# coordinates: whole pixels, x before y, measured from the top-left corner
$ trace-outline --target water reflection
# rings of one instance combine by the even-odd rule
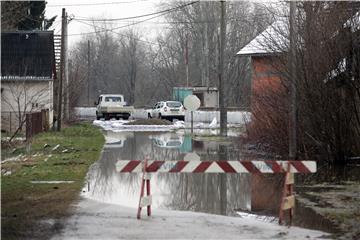
[[[140,192],[140,174],[120,173],[116,171],[116,162],[124,160],[142,160],[147,157],[153,160],[191,160],[195,161],[208,160],[240,160],[248,158],[240,151],[238,140],[223,142],[214,141],[198,138],[193,139],[184,131],[168,133],[146,132],[105,132],[106,143],[100,160],[91,167],[88,174],[88,186],[83,190],[83,195],[94,200],[136,208],[138,204]],[[279,175],[235,174],[198,174],[184,173],[171,174],[161,173],[152,175],[151,182],[151,192],[153,196],[153,208],[159,208],[196,211],[216,214],[233,215],[239,210],[269,216],[278,216],[283,180],[283,176]],[[296,210],[295,224],[306,227],[328,231],[332,228],[331,224],[325,221],[321,221],[318,215],[297,203]],[[321,173],[307,176],[297,175],[298,182],[304,182],[315,177],[321,177]]]
[[[184,159],[199,160],[232,160],[242,158],[236,146],[236,142],[226,145],[208,141],[198,141],[192,140],[190,135],[186,135],[184,132],[170,133],[140,132],[105,132],[106,142],[101,159],[92,166],[88,174],[90,191],[83,191],[86,197],[100,201],[132,207],[136,207],[139,199],[140,185],[140,174],[121,174],[116,171],[116,162],[123,160],[141,160],[147,157],[156,160],[180,160]],[[242,209],[251,210],[251,186],[249,174],[198,174],[185,173],[181,174],[153,174],[151,181],[154,208],[160,208],[198,211],[211,213],[233,215],[235,209]]]

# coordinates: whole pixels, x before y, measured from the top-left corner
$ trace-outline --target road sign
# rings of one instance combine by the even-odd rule
[[[193,95],[188,95],[184,100],[184,105],[186,109],[191,111],[195,111],[199,108],[201,104],[200,100],[197,96]]]

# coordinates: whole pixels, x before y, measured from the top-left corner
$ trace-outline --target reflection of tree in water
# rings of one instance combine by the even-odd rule
[[[136,136],[127,138],[125,142],[123,147],[115,148],[104,148],[101,159],[94,164],[92,166],[89,171],[88,178],[91,184],[90,193],[94,196],[101,196],[102,198],[106,198],[116,192],[116,188],[122,185],[127,186],[128,190],[133,193],[138,187],[139,183],[139,174],[121,174],[116,171],[116,162],[120,160],[132,159],[136,159],[138,156],[140,160],[141,157],[147,155],[146,148],[146,144],[142,144],[143,141],[144,140]],[[142,147],[138,147],[139,144]]]
[[[176,160],[180,159],[180,153],[179,149],[172,149],[162,148],[155,145],[149,137],[155,133],[151,133],[135,132],[133,137],[127,137],[124,143],[124,146],[120,148],[104,148],[101,159],[91,166],[88,175],[88,179],[90,182],[90,194],[93,196],[97,196],[105,199],[118,190],[116,188],[122,186],[126,186],[130,193],[134,193],[134,191],[138,190],[141,182],[139,174],[129,174],[127,173],[123,174],[116,172],[116,165],[117,161],[126,160],[143,160],[147,157],[151,160]]]
[[[206,212],[218,214],[231,214],[236,209],[245,209],[249,208],[250,202],[250,176],[247,174],[233,174],[229,175],[213,174],[193,174],[189,174],[165,175],[163,177],[170,187],[170,195],[164,204],[165,207],[173,209]],[[221,191],[222,181],[221,177],[225,177],[227,183],[225,191]],[[226,194],[226,198],[221,194]]]
[[[170,190],[170,195],[164,204],[165,207],[180,210],[186,210],[206,212],[218,214],[232,214],[234,209],[248,209],[250,206],[251,197],[250,192],[250,176],[247,174],[199,174],[183,173],[185,174],[170,175],[168,174],[160,175],[159,179],[161,178],[168,183]],[[231,151],[231,146],[218,146],[217,156],[212,155],[200,156],[205,159],[213,159],[234,160]]]
[[[165,199],[164,206],[173,209],[197,211],[221,214],[231,213],[234,209],[243,208],[247,209],[250,201],[250,196],[249,175],[242,174],[157,174],[157,181],[165,184],[166,189],[169,189],[169,195]],[[101,159],[92,166],[89,173],[89,178],[91,182],[91,195],[98,196],[106,199],[119,190],[118,187],[125,187],[132,193],[138,191],[140,182],[140,174],[123,174],[116,172],[116,162],[123,160],[144,160],[147,156],[151,160],[177,160],[184,159],[185,153],[181,153],[179,148],[168,148],[160,147],[154,143],[152,136],[161,136],[162,133],[139,133],[134,134],[126,139],[122,148],[105,148]],[[202,160],[223,160],[227,159],[235,160],[239,156],[236,148],[231,144],[219,147],[219,143],[210,142],[210,144],[202,142],[196,150]]]

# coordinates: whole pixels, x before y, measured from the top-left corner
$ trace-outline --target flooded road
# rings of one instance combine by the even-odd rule
[[[87,183],[82,192],[82,198],[76,206],[73,216],[66,221],[64,230],[52,239],[200,239],[314,239],[328,237],[332,226],[310,211],[305,209],[297,202],[295,220],[295,226],[290,228],[278,225],[277,220],[283,183],[283,176],[277,175],[248,174],[190,173],[163,173],[151,174],[152,217],[145,217],[145,210],[143,210],[141,222],[136,217],[136,212],[138,205],[140,192],[141,174],[131,173],[120,173],[116,166],[124,160],[142,160],[147,158],[154,160],[182,160],[193,161],[216,160],[250,160],[249,152],[241,145],[239,137],[241,130],[232,130],[227,138],[220,137],[215,129],[209,130],[203,129],[190,136],[183,130],[175,132],[120,132],[104,131],[106,142],[100,159],[92,165],[88,172]]]
[[[118,133],[110,132],[105,132],[107,142],[101,159],[90,168],[87,189],[84,189],[84,196],[99,201],[131,207],[137,207],[140,189],[140,174],[121,174],[116,171],[116,162],[124,160],[142,160],[146,157],[156,160],[214,160],[241,159],[236,142],[231,141],[223,143],[201,140],[193,140],[190,135],[183,133],[168,133],[122,132]],[[187,210],[226,215],[234,215],[234,210],[238,209],[251,210],[251,186],[249,174],[188,174],[152,174],[151,184],[153,199],[153,208],[180,210]]]
[[[125,160],[142,160],[147,157],[154,160],[241,160],[248,159],[240,149],[239,139],[235,137],[239,132],[230,133],[233,137],[221,140],[216,137],[216,132],[205,132],[199,133],[193,138],[183,131],[173,132],[118,132],[104,131],[106,142],[101,159],[92,166],[88,174],[88,183],[83,192],[83,196],[90,199],[106,203],[119,205],[132,208],[137,208],[140,191],[140,174],[119,173],[116,169],[117,162]],[[159,173],[151,175],[151,192],[153,201],[152,208],[157,209],[182,210],[232,216],[239,216],[240,212],[245,215],[249,213],[266,221],[276,222],[278,214],[283,183],[283,176],[279,175],[233,174],[207,174],[179,173],[173,174]],[[322,218],[297,201],[294,225],[329,232],[336,231],[332,223]]]

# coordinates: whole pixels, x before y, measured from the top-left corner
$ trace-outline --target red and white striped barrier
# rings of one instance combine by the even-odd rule
[[[250,161],[246,160],[242,161],[169,161],[159,161],[153,160],[148,162],[145,171],[155,173],[155,172],[170,173],[286,173],[290,169],[289,173],[316,173],[316,161],[278,161],[274,160],[254,161]],[[137,160],[119,160],[116,164],[116,171],[123,173],[136,173],[143,172],[143,161]],[[289,164],[290,168],[287,168]]]

